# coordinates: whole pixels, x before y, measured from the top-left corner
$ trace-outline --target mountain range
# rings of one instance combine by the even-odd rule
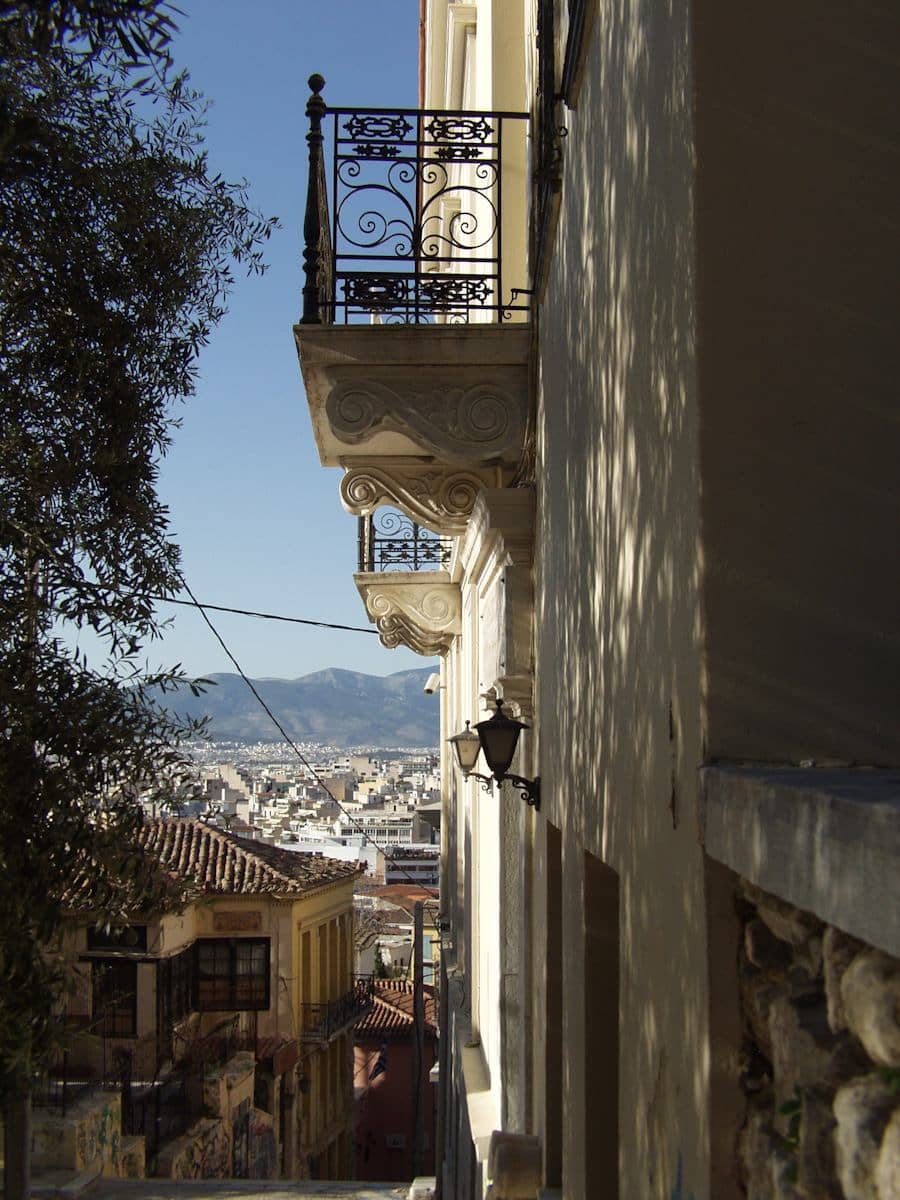
[[[293,680],[270,678],[253,680],[255,687],[293,739],[344,747],[434,747],[439,741],[439,704],[437,696],[423,694],[424,684],[433,666],[380,677],[331,667]],[[165,705],[170,711],[195,718],[209,716],[208,734],[215,740],[260,741],[279,741],[281,736],[241,678],[237,674],[223,673],[206,676],[212,685],[195,698],[186,687],[166,697]]]

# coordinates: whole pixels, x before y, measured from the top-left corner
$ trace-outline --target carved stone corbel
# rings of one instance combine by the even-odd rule
[[[478,463],[502,457],[517,460],[523,446],[527,419],[527,398],[496,378],[486,378],[484,373],[461,369],[450,384],[445,373],[424,367],[413,374],[395,370],[379,379],[374,368],[364,376],[336,381],[326,401],[326,413],[332,435],[348,447],[366,443],[383,430],[401,433],[428,453],[446,462]]]
[[[341,502],[348,512],[356,516],[365,516],[385,505],[397,508],[418,524],[445,536],[456,536],[464,532],[479,493],[485,488],[497,486],[499,470],[495,468],[457,469],[419,462],[405,458],[387,458],[370,461],[348,460],[346,473],[340,485]]]
[[[446,571],[418,572],[412,577],[407,573],[356,573],[353,578],[364,602],[369,619],[377,626],[382,644],[391,649],[401,644],[424,656],[446,655],[461,629],[461,598],[459,586],[452,583]]]

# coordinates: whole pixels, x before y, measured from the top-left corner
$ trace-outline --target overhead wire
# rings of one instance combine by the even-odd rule
[[[377,630],[372,628],[358,627],[330,622],[295,617],[202,602],[193,599],[185,600],[160,595],[148,594],[148,599],[166,603],[204,610],[208,610],[247,616],[257,618],[345,631],[358,632],[377,635]]]
[[[325,782],[324,778],[310,762],[296,743],[287,732],[281,722],[261,695],[254,683],[246,674],[233,653],[193,593],[190,587],[182,575],[182,586],[193,602],[215,639],[234,667],[236,671],[287,744],[316,782],[331,799],[348,821],[363,837],[370,844],[390,859],[388,848],[379,844],[360,822],[356,821]],[[435,890],[424,885],[401,866],[399,871],[408,881],[429,894],[432,899],[436,899]]]

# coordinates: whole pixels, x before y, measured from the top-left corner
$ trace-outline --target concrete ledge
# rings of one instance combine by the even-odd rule
[[[60,1169],[55,1171],[38,1172],[33,1175],[30,1193],[32,1200],[71,1200],[82,1195],[100,1176],[100,1168],[96,1167],[79,1172]]]
[[[490,1075],[480,1042],[473,1039],[471,1025],[459,1014],[455,1024],[454,1034],[456,1041],[456,1061],[459,1065],[461,1090],[467,1113],[477,1161],[486,1164],[488,1159],[491,1137],[499,1123],[491,1087]]]
[[[701,823],[705,852],[759,887],[900,958],[900,770],[709,767],[701,770]]]

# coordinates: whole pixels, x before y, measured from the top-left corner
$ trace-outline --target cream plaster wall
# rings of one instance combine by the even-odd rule
[[[492,1130],[504,1128],[524,1132],[528,1119],[531,1044],[527,888],[527,841],[533,821],[514,792],[494,786],[488,793],[477,780],[466,781],[445,758],[447,800],[441,906],[450,915],[452,948],[444,957],[449,970],[447,1036],[454,1045],[453,1095],[447,1098],[446,1135],[458,1149],[445,1185],[457,1196],[479,1195],[486,1183],[486,1158]],[[444,662],[442,716],[448,734],[488,717],[493,709],[490,697],[501,693],[514,710],[529,718],[532,662],[530,561],[533,498],[529,490],[486,489],[477,502],[465,536],[459,541],[451,572],[461,588],[462,632]],[[528,773],[530,745],[525,737],[514,769]],[[474,1152],[475,1161],[467,1165],[466,1155]],[[483,761],[475,769],[486,772]]]
[[[895,317],[900,238],[896,217],[897,108],[900,98],[896,65],[900,39],[896,10],[876,6],[852,13],[838,0],[821,0],[813,15],[804,6],[700,0],[694,7],[697,140],[698,319],[703,336],[700,363],[701,444],[710,757],[900,765],[900,540],[897,536],[900,490],[897,384],[900,356]]]
[[[537,733],[545,818],[562,832],[563,1119],[562,1170],[565,1197],[589,1196],[614,1134],[595,1101],[609,1081],[591,1076],[588,1060],[610,1019],[607,997],[590,973],[593,913],[586,906],[585,852],[617,876],[620,945],[618,995],[618,1195],[669,1199],[681,1160],[685,1195],[709,1197],[706,925],[695,772],[701,760],[701,625],[699,595],[698,428],[694,331],[693,137],[691,111],[690,6],[685,2],[662,6],[647,0],[618,0],[598,5],[577,111],[568,111],[560,217],[546,292],[539,314],[536,579]]]
[[[524,73],[526,4],[521,0],[475,0],[471,3],[450,4],[447,0],[427,0],[426,15],[425,108],[463,109],[502,112],[527,112],[529,107]],[[527,252],[527,193],[528,130],[526,122],[506,121],[503,131],[502,215],[501,240],[504,302],[510,299],[510,289],[528,287]],[[510,315],[513,322],[525,322],[528,313],[518,312]],[[492,320],[496,314],[484,313],[484,321]]]

